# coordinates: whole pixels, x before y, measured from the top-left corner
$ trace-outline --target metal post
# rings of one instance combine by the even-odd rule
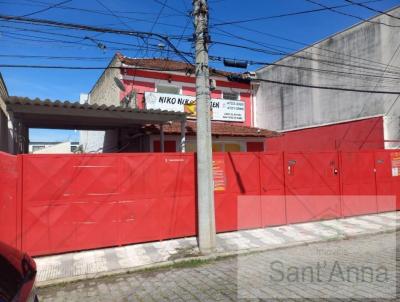
[[[208,44],[209,40],[208,31],[208,15],[207,0],[193,0],[193,11],[195,27],[196,68],[195,66],[196,82],[197,132],[197,164],[198,206],[198,242],[201,253],[208,254],[214,251],[216,244],[215,216],[214,207],[214,195],[212,165],[212,142],[211,131],[210,108],[210,97],[208,55]]]
[[[185,119],[181,121],[181,130],[180,145],[180,149],[183,154],[186,150],[186,119]]]
[[[162,152],[163,153],[165,148],[164,147],[165,143],[164,143],[165,141],[163,124],[160,124],[160,152]]]

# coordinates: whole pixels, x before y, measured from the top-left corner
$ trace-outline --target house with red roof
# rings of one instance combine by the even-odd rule
[[[81,143],[85,152],[178,152],[183,151],[192,152],[196,150],[196,96],[194,67],[186,63],[167,59],[153,58],[130,58],[117,53],[93,87],[86,102],[90,105],[118,106],[142,109],[174,111],[186,113],[187,120],[183,126],[180,122],[170,122],[163,124],[148,124],[137,128],[133,127],[120,128],[100,133],[92,131],[81,131]],[[266,139],[277,136],[276,132],[254,127],[254,109],[252,89],[252,83],[246,83],[229,81],[227,77],[234,74],[229,72],[212,69],[210,73],[212,130],[213,146],[213,151],[265,151]],[[185,137],[184,145],[181,139]],[[163,138],[164,144],[160,144]]]

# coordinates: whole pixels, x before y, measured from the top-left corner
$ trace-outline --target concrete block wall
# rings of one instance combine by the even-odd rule
[[[277,66],[269,66],[259,69],[256,73],[258,78],[287,82],[300,83],[319,86],[353,87],[358,89],[371,90],[383,90],[400,91],[400,76],[389,72],[400,72],[400,42],[398,28],[379,25],[367,21],[326,39],[291,56],[276,62],[285,65],[303,67],[304,69],[296,69]],[[399,95],[374,94],[315,89],[274,84],[261,82],[256,94],[257,104],[255,111],[255,126],[275,130],[286,130],[342,121],[381,114],[388,116],[387,129],[387,139],[399,139],[399,132],[400,100],[396,101]],[[382,22],[393,25],[400,26],[400,21],[385,15],[380,15],[372,20],[376,22]],[[390,14],[400,16],[400,7],[392,10]],[[328,72],[313,72],[308,68],[326,70]],[[344,64],[330,64],[331,60]],[[356,73],[360,75],[351,75],[347,73]],[[372,77],[367,75],[374,75],[378,77]],[[387,65],[399,67],[394,68]]]

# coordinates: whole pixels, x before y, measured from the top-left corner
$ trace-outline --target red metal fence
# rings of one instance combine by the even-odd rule
[[[34,255],[41,255],[190,236],[196,235],[196,206],[195,155],[177,153],[69,155],[25,155],[13,156],[2,153],[0,157],[0,240],[5,241]],[[398,204],[400,199],[400,151],[376,151],[348,152],[266,153],[262,152],[238,153],[214,153],[215,197],[216,225],[219,232],[349,216],[397,210],[391,196],[396,195]]]
[[[0,240],[14,247],[17,247],[17,235],[18,231],[17,226],[17,209],[18,205],[17,198],[18,175],[17,162],[17,157],[6,153],[0,152]]]

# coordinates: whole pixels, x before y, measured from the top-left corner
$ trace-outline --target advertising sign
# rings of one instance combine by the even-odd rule
[[[167,111],[185,112],[189,114],[188,118],[196,118],[196,98],[192,96],[150,92],[145,92],[145,99],[146,109],[169,110]],[[218,99],[211,99],[212,120],[222,121],[245,122],[245,103],[242,101]]]
[[[392,172],[392,176],[395,177],[400,176],[400,152],[395,152],[391,153],[391,158]]]
[[[214,187],[214,191],[225,191],[226,187],[225,165],[224,159],[216,159],[214,160],[213,161],[213,171]]]

